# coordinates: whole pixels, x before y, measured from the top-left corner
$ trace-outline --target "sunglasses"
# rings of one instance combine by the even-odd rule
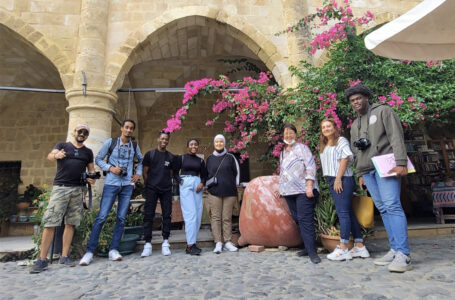
[[[82,135],[87,136],[89,135],[89,132],[87,130],[83,129],[80,129],[76,131],[78,135]]]

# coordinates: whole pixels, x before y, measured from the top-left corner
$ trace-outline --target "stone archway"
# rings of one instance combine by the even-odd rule
[[[31,93],[8,91],[0,91],[0,161],[21,161],[21,171],[22,189],[29,184],[40,186],[45,183],[50,184],[55,174],[55,165],[46,160],[46,156],[58,141],[65,141],[68,118],[65,108],[67,104],[64,94]],[[5,86],[36,87],[41,88],[62,89],[63,85],[59,73],[54,64],[35,47],[14,31],[4,25],[0,25],[0,85]]]
[[[235,38],[237,30],[228,25],[209,18],[192,16],[176,20],[157,30],[145,40],[141,44],[132,54],[132,59],[134,66],[130,68],[123,82],[122,88],[149,87],[167,88],[172,87],[182,87],[186,82],[207,77],[217,78],[221,74],[228,74],[231,80],[241,79],[245,76],[257,76],[258,74],[248,69],[237,69],[225,60],[246,60],[262,71],[270,71],[259,55],[260,50],[254,51],[240,39]],[[135,133],[139,141],[139,145],[144,152],[156,146],[156,137],[158,132],[166,126],[166,121],[176,110],[181,104],[183,93],[135,93],[132,98],[136,104],[138,127]],[[190,110],[182,130],[172,134],[169,150],[176,154],[184,153],[186,146],[186,141],[190,136],[197,138],[201,141],[201,151],[206,157],[211,153],[213,136],[223,130],[224,120],[219,120],[213,128],[204,126],[205,121],[214,116],[211,108],[218,95],[214,94],[198,99],[197,105]],[[263,153],[257,149],[253,150],[250,168],[252,177],[271,171],[269,166],[258,164],[255,160]],[[124,108],[128,93],[120,93],[119,101]],[[117,115],[122,115],[122,109],[117,108]]]
[[[0,20],[2,20],[0,24],[5,26],[14,32],[23,39],[24,43],[28,43],[32,46],[52,63],[58,71],[64,87],[71,87],[73,75],[73,64],[69,58],[60,48],[60,47],[42,33],[13,14],[0,7]]]
[[[114,91],[120,87],[123,81],[124,77],[137,62],[139,58],[137,53],[142,49],[149,38],[155,32],[166,27],[169,23],[177,22],[177,27],[184,27],[189,25],[198,24],[204,25],[207,20],[212,20],[218,23],[226,25],[230,36],[244,43],[267,67],[274,75],[278,83],[288,83],[290,76],[287,63],[274,43],[253,26],[241,18],[230,14],[222,10],[218,10],[204,6],[189,6],[191,7],[178,8],[167,11],[160,16],[145,24],[135,32],[131,33],[124,43],[119,46],[117,51],[115,51],[106,58],[105,78],[107,87]]]

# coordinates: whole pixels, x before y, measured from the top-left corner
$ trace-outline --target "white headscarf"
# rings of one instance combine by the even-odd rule
[[[240,183],[240,170],[239,165],[236,158],[233,156],[234,161],[236,166],[237,171],[236,182],[237,187]],[[215,149],[213,153],[214,156],[222,156],[228,153],[225,147],[222,152],[219,152]],[[214,140],[214,144],[217,139],[222,139],[225,145],[226,145],[226,141],[224,136],[221,134],[219,134],[215,136]],[[230,155],[232,155],[231,153]]]
[[[222,156],[227,153],[226,148],[224,148],[222,152],[219,152],[215,149],[213,153],[214,156]],[[217,139],[222,139],[224,144],[225,145],[226,145],[226,141],[224,136],[221,134],[219,134],[215,136],[214,140],[214,144]]]

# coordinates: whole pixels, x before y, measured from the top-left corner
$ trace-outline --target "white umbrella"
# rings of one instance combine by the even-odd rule
[[[372,32],[365,37],[365,44],[367,48],[377,55],[397,59],[420,60],[424,61],[431,60],[438,60],[451,59],[455,58],[455,0],[425,0],[409,11],[378,29]]]

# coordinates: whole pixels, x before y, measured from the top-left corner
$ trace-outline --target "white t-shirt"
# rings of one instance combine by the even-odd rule
[[[333,146],[326,146],[320,156],[323,173],[324,176],[331,176],[336,177],[338,173],[339,168],[341,159],[349,157],[350,159],[347,169],[343,176],[353,176],[353,172],[350,166],[353,160],[353,154],[350,148],[349,141],[345,138],[340,136],[337,145]]]

